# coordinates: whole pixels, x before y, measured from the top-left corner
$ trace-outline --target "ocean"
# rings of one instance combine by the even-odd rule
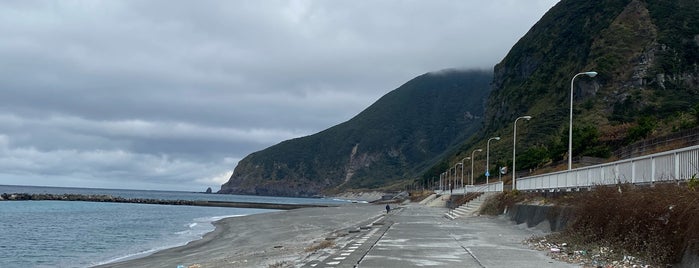
[[[227,208],[115,203],[81,202],[77,201],[0,201],[0,267],[87,267],[144,256],[163,249],[179,246],[198,239],[215,228],[211,222],[227,217],[234,217],[276,211],[263,209]],[[290,198],[210,194],[183,192],[98,189],[22,186],[0,186],[0,193],[105,194],[127,198],[140,198],[174,200],[198,200],[298,204],[341,204],[347,201],[315,198]]]

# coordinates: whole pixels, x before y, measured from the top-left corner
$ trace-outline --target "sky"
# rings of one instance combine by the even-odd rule
[[[557,0],[441,0],[313,1],[237,0],[233,1],[119,0],[51,1],[10,0],[0,2],[0,184],[128,189],[202,191],[209,187],[216,191],[227,181],[238,162],[249,154],[288,139],[310,135],[350,119],[385,94],[420,74],[449,68],[490,70]]]

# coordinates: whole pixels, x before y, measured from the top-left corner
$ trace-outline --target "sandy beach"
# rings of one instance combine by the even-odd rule
[[[312,252],[306,252],[308,248],[323,241],[328,237],[341,230],[358,226],[385,213],[383,206],[367,204],[349,204],[337,207],[317,208],[308,208],[259,214],[223,219],[214,223],[216,227],[214,231],[205,235],[201,240],[193,241],[184,246],[164,250],[142,258],[98,266],[103,267],[177,267],[181,265],[185,267],[267,267],[271,265],[298,266],[313,258]]]

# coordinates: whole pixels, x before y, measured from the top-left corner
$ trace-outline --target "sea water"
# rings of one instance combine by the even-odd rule
[[[219,219],[274,211],[273,210],[140,204],[67,201],[2,201],[0,205],[0,267],[86,267],[148,255],[162,249],[183,245],[190,241],[196,240],[214,229],[212,222]],[[213,200],[247,202],[290,203],[338,203],[338,201],[321,199],[260,197],[204,194],[179,192],[119,190],[41,187],[0,186],[0,193],[51,193],[108,194],[129,198],[143,198],[195,200]]]

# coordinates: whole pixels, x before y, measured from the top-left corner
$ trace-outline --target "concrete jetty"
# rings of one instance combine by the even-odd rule
[[[117,197],[109,195],[93,195],[71,194],[50,194],[4,193],[0,195],[0,201],[20,201],[39,200],[62,201],[108,202],[121,203],[155,204],[162,205],[176,205],[197,206],[220,207],[250,208],[288,210],[293,209],[313,207],[329,207],[333,205],[317,204],[287,204],[267,203],[245,202],[216,201],[196,200],[169,200],[157,199],[129,198]]]

